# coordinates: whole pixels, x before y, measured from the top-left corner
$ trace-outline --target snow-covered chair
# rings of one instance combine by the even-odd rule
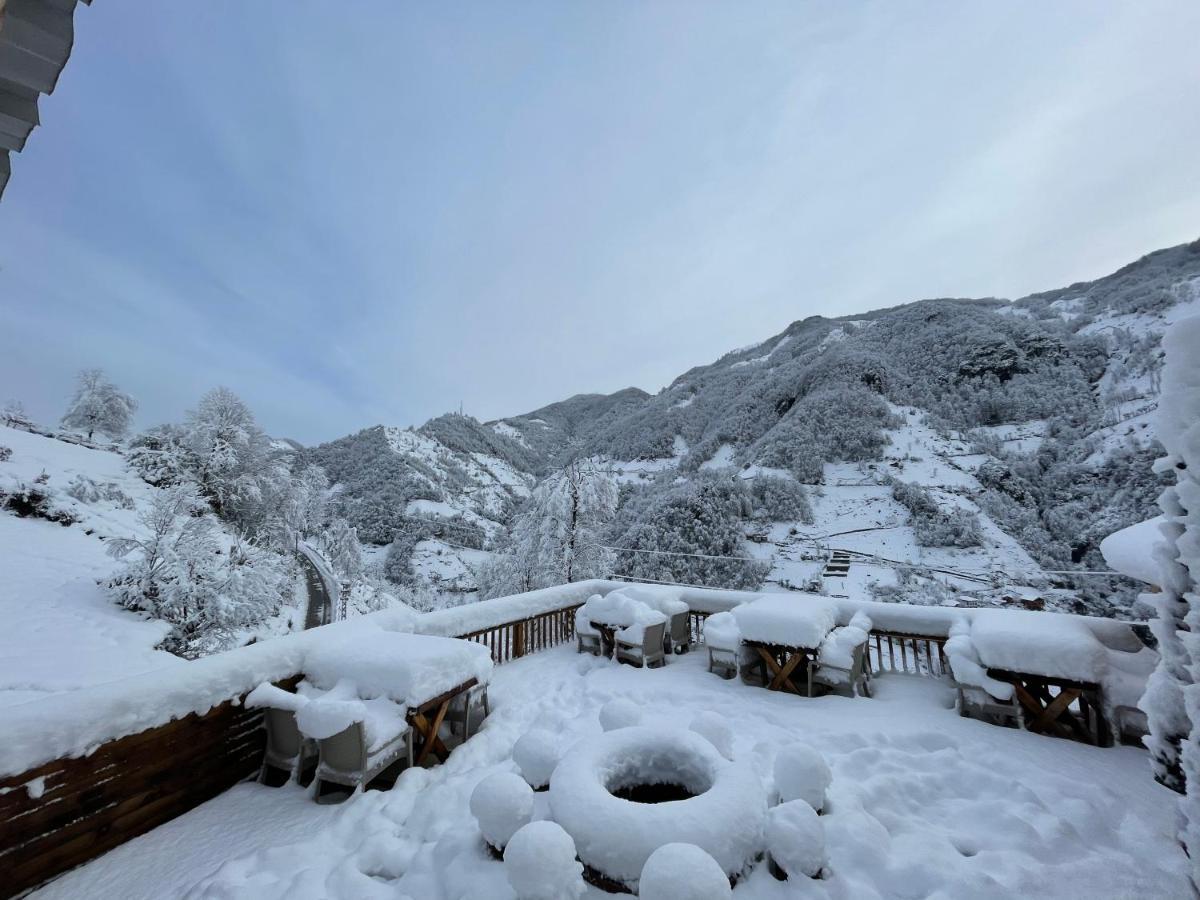
[[[476,684],[454,698],[447,710],[444,720],[448,724],[452,731],[461,730],[463,741],[467,740],[479,727],[490,713],[490,709],[486,684]]]
[[[666,664],[664,645],[667,623],[661,621],[655,624],[634,627],[618,631],[615,636],[616,657],[618,661],[627,661],[645,668]],[[630,633],[641,630],[641,640],[636,640],[636,634]]]
[[[703,637],[708,656],[708,670],[727,678],[732,678],[742,674],[743,668],[750,669],[757,657],[742,644],[740,631],[732,614],[728,612],[713,613],[706,618],[702,627]]]
[[[808,692],[810,697],[814,695],[814,688],[820,687],[829,692],[844,693],[852,697],[860,695],[871,697],[868,645],[871,622],[864,617],[865,621],[852,621],[849,625],[835,629],[823,641],[816,659],[808,663]]]
[[[364,789],[381,772],[402,758],[406,758],[406,764],[410,767],[414,764],[411,728],[407,728],[372,747],[368,746],[365,728],[363,722],[354,722],[340,732],[318,741],[320,757],[317,775],[316,796],[321,796],[324,785],[333,784],[356,789],[360,786]]]
[[[958,710],[961,716],[975,718],[996,724],[1024,728],[1024,721],[1020,704],[1013,686],[990,677],[980,662],[978,653],[971,639],[969,626],[965,623],[956,623],[951,627],[945,649],[951,674],[956,686]]]
[[[690,648],[691,643],[690,610],[670,614],[668,622],[669,627],[666,638],[666,649],[673,649],[674,653],[679,654],[686,653]]]
[[[577,640],[577,652],[585,652],[599,656],[603,654],[601,633],[592,626],[584,608],[580,606],[575,615],[575,632]]]
[[[297,780],[310,761],[316,761],[318,750],[316,742],[302,735],[297,725],[294,710],[268,707],[264,711],[264,723],[267,734],[266,749],[258,780],[265,784],[272,769],[288,773],[288,781]]]

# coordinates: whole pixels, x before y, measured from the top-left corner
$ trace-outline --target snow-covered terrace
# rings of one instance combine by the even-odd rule
[[[953,691],[946,680],[898,674],[876,677],[874,698],[798,698],[709,674],[703,651],[674,657],[662,669],[642,670],[575,653],[571,643],[521,655],[553,641],[537,617],[574,608],[592,593],[615,590],[616,582],[587,582],[425,615],[415,625],[420,632],[482,639],[502,661],[490,685],[492,712],[483,729],[436,768],[406,770],[390,791],[370,791],[338,807],[317,806],[298,786],[239,785],[43,887],[38,897],[122,896],[510,898],[504,864],[487,855],[468,802],[475,785],[492,773],[516,770],[512,745],[532,728],[547,728],[562,748],[601,733],[599,710],[614,699],[634,701],[644,723],[685,730],[700,713],[715,713],[730,727],[733,759],[750,762],[771,791],[772,763],[781,748],[801,740],[823,754],[834,774],[822,823],[828,854],[826,878],[801,883],[776,881],[764,865],[757,866],[735,886],[734,897],[1187,896],[1186,860],[1174,841],[1174,795],[1153,781],[1144,750],[1127,746],[1100,748],[964,719],[953,709]],[[160,679],[136,678],[1,709],[0,781],[9,785],[37,766],[223,703],[266,681],[284,680],[304,670],[305,656],[318,641],[364,629],[402,630],[412,623],[386,611],[168,669]],[[840,622],[865,608],[879,632],[940,637],[977,612],[837,600]],[[1038,614],[1053,633],[1056,620],[1090,631],[1108,648],[1130,647],[1128,626],[1106,620]],[[754,595],[688,589],[682,598],[700,614],[729,609]],[[57,785],[50,779],[27,789],[52,801]],[[549,815],[545,794],[538,794],[535,816]],[[520,650],[512,645],[514,622],[523,622]]]

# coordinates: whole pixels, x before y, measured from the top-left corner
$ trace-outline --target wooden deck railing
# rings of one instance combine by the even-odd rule
[[[489,628],[460,635],[462,639],[470,640],[483,644],[489,648],[494,662],[498,665],[534,652],[550,648],[574,639],[574,616],[582,603],[501,624]]]
[[[940,677],[949,673],[944,650],[945,637],[918,635],[873,630],[869,635],[868,646],[872,671],[876,673],[895,672],[934,677]]]

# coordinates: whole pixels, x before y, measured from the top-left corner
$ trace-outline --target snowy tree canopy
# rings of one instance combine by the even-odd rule
[[[89,441],[97,431],[115,439],[120,439],[126,434],[137,406],[136,401],[109,381],[101,369],[84,369],[78,374],[76,388],[62,421],[63,427],[84,432]]]

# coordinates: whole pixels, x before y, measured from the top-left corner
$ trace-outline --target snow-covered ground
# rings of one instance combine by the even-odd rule
[[[182,662],[176,656],[154,649],[169,628],[117,607],[98,582],[112,573],[114,561],[106,555],[103,538],[132,534],[137,528],[137,510],[109,500],[86,504],[63,495],[58,501],[81,520],[69,527],[35,518],[22,519],[0,510],[0,704],[18,703],[51,692],[70,690]],[[148,503],[152,490],[126,469],[121,455],[84,447],[0,426],[0,445],[13,449],[11,459],[0,463],[0,488],[31,482],[44,472],[48,476],[47,487],[62,491],[76,474],[114,484],[137,505]]]
[[[0,426],[0,446],[12,448],[11,458],[0,463],[0,489],[7,490],[45,474],[55,507],[67,510],[77,521],[69,527],[37,518],[21,518],[0,509],[0,706],[20,703],[49,693],[74,690],[184,662],[174,655],[154,649],[170,629],[166,624],[117,607],[101,583],[113,573],[116,562],[106,554],[105,539],[142,534],[138,514],[148,506],[156,492],[126,467],[124,456]],[[295,604],[254,631],[261,636],[302,627],[305,598],[300,581]],[[85,476],[100,486],[109,485],[125,499],[83,502],[64,493],[76,476]]]
[[[618,697],[638,705],[645,723],[686,729],[700,712],[715,714],[733,730],[733,758],[750,763],[769,791],[773,761],[782,748],[800,740],[824,755],[834,773],[821,823],[829,855],[828,878],[780,883],[760,863],[734,889],[734,897],[763,900],[790,897],[1189,897],[1185,856],[1175,843],[1175,795],[1153,782],[1144,750],[1127,747],[1103,749],[960,718],[951,707],[949,687],[944,682],[901,675],[879,676],[874,699],[800,698],[721,679],[707,672],[701,652],[673,658],[662,670],[641,670],[575,654],[564,646],[498,668],[491,686],[492,714],[482,730],[436,769],[406,771],[391,791],[366,793],[339,807],[317,807],[298,786],[274,789],[248,783],[59,879],[35,895],[39,897],[119,896],[128,900],[179,896],[235,898],[423,898],[507,900],[513,896],[502,863],[487,856],[468,802],[475,785],[491,773],[513,771],[512,744],[534,726],[550,729],[564,748],[600,734],[599,710]],[[546,795],[537,795],[535,817],[548,815]],[[589,888],[589,898],[609,896]]]

